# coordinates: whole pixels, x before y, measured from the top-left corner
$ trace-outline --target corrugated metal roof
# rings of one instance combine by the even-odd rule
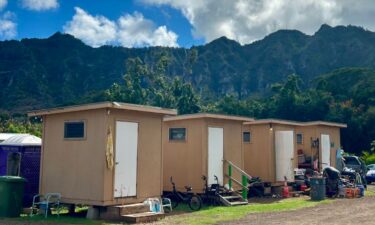
[[[0,143],[1,146],[40,146],[42,142],[42,139],[33,135],[27,134],[16,134],[8,138],[4,141]]]
[[[0,142],[1,142],[15,135],[18,135],[15,133],[0,133]]]

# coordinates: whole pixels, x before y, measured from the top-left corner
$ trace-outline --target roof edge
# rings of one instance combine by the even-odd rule
[[[134,104],[118,102],[100,102],[98,103],[94,103],[79,105],[75,105],[46,109],[31,111],[27,113],[29,117],[36,116],[41,116],[45,115],[56,114],[81,111],[97,109],[108,108],[121,109],[125,110],[138,111],[154,113],[169,115],[177,115],[177,111],[174,109],[167,109],[158,107],[142,105],[138,105]]]
[[[347,128],[347,124],[333,122],[321,121],[315,121],[303,122],[286,120],[276,119],[260,119],[262,120],[257,120],[250,122],[246,122],[243,124],[248,125],[267,124],[271,123],[274,124],[290,125],[297,126],[314,126],[319,125],[328,126],[332,126],[342,128]]]
[[[174,116],[168,116],[163,118],[164,123],[165,122],[172,121],[184,120],[193,119],[210,118],[213,119],[217,119],[232,120],[246,122],[254,121],[254,119],[252,118],[238,116],[230,115],[217,114],[205,113],[198,113],[194,114],[190,114]]]

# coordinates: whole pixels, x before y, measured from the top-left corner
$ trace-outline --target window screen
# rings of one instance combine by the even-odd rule
[[[64,131],[64,138],[84,138],[85,124],[83,121],[79,121],[77,122],[65,122]]]
[[[170,128],[169,131],[169,140],[186,140],[186,128]]]
[[[245,142],[250,143],[251,141],[251,133],[249,132],[243,132],[243,142]]]
[[[297,144],[303,144],[303,134],[299,133],[296,135],[296,138]]]

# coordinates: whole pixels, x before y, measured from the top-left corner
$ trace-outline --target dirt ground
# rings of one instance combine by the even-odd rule
[[[353,224],[370,225],[375,225],[375,220],[374,216],[375,208],[375,197],[364,197],[366,198],[354,199],[341,199],[329,204],[322,204],[315,207],[291,211],[267,213],[258,213],[250,214],[241,220],[222,223],[220,224],[233,225],[241,224],[261,225],[265,224],[270,225],[277,225],[281,224],[286,225],[318,225],[322,224],[337,225],[349,225]],[[375,190],[373,185],[369,188]]]

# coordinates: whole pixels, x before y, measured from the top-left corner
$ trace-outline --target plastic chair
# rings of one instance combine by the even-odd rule
[[[165,212],[164,208],[167,208],[165,207],[169,208],[170,211],[168,212],[172,212],[172,206],[171,199],[167,198],[163,198],[162,201],[163,212],[164,210]]]
[[[48,213],[51,208],[53,208],[57,209],[57,214],[59,218],[60,208],[61,193],[48,193],[45,195],[35,195],[33,198],[33,203],[31,209],[30,216],[33,216],[34,214],[34,209],[40,208],[38,209],[40,210],[44,210],[44,213],[46,219],[48,214]]]

